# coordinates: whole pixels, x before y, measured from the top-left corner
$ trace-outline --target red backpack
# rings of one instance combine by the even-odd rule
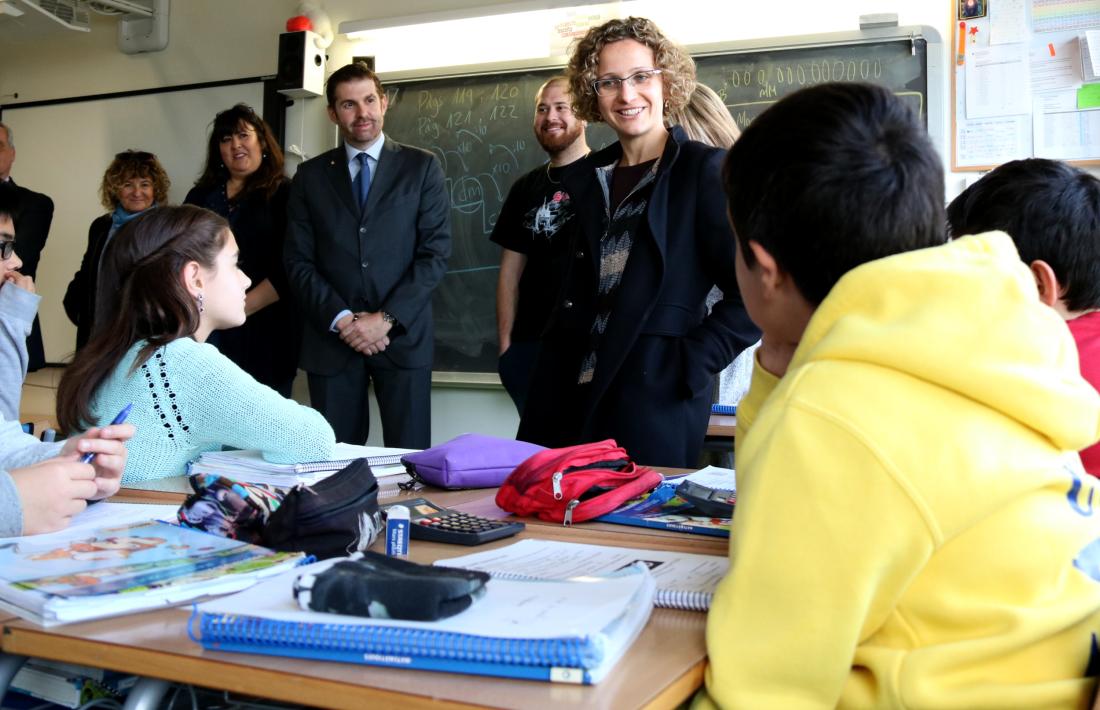
[[[661,474],[631,461],[626,451],[612,439],[604,441],[538,452],[519,465],[502,484],[496,496],[496,505],[505,510],[523,516],[534,516],[542,520],[568,525],[588,520],[610,512],[631,499],[639,496],[659,485],[664,478]]]

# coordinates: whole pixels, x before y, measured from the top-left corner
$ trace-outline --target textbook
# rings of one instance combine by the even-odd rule
[[[164,522],[148,521],[96,528],[81,527],[49,534],[0,539],[0,607],[27,619],[46,626],[104,617],[177,604],[204,596],[240,591],[264,576],[292,568],[301,561],[302,553],[283,553]]]
[[[484,571],[499,579],[564,579],[613,573],[639,562],[645,565],[653,576],[657,587],[654,602],[658,607],[703,611],[709,609],[715,589],[728,570],[729,562],[727,556],[720,556],[601,546],[545,540],[525,539],[507,546],[459,557],[437,560],[436,565]]]
[[[273,484],[277,486],[310,485],[345,467],[354,461],[366,457],[376,478],[380,478],[406,473],[400,457],[416,450],[406,449],[362,446],[337,442],[331,460],[290,464],[279,464],[266,461],[259,450],[234,450],[206,452],[188,466],[188,474],[218,474],[240,482]]]
[[[621,658],[643,628],[651,612],[655,587],[653,577],[643,566],[637,565],[612,576],[563,581],[531,581],[489,580],[485,595],[464,611],[449,618],[428,622],[368,618],[300,610],[291,592],[294,581],[300,574],[321,572],[337,560],[328,560],[269,579],[242,593],[199,604],[189,624],[190,637],[206,649],[357,663],[382,666],[584,684],[597,684]]]
[[[716,518],[698,514],[687,501],[675,495],[676,487],[686,479],[711,488],[736,490],[735,475],[732,469],[709,466],[687,476],[667,479],[650,492],[626,502],[623,506],[595,519],[596,521],[722,537],[729,537],[732,518]]]

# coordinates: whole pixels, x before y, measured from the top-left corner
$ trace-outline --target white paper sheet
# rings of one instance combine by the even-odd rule
[[[1074,88],[1082,84],[1079,69],[1079,45],[1075,39],[1065,39],[1032,49],[1030,60],[1031,92],[1040,92]],[[1052,57],[1051,49],[1055,50]]]
[[[1029,54],[1023,44],[992,46],[974,49],[968,57],[965,65],[966,95],[966,118],[970,120],[1003,116],[1027,114],[1031,111],[1030,95],[1019,88],[1029,86]]]
[[[1032,132],[1031,115],[969,121],[960,119],[958,129],[957,162],[961,166],[975,166],[996,165],[1010,160],[1032,156]]]
[[[1094,159],[1100,157],[1100,111],[1069,111],[1049,112],[1042,109],[1041,103],[1037,100],[1034,121],[1034,143],[1036,156],[1058,160],[1071,160]]]
[[[995,0],[990,5],[990,44],[1011,44],[1025,42],[1028,36],[1026,0]]]

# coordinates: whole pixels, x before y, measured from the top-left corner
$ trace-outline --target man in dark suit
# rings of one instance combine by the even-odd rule
[[[53,201],[47,196],[17,185],[10,175],[15,158],[14,137],[10,127],[0,122],[0,182],[7,182],[16,188],[20,205],[20,212],[15,221],[15,226],[18,236],[18,253],[23,262],[22,273],[33,278],[37,278],[37,266],[48,236],[54,209]],[[34,371],[46,365],[39,320],[36,315],[31,332],[27,339],[28,361],[28,371]]]
[[[387,139],[381,131],[388,102],[378,77],[362,62],[339,68],[326,83],[329,118],[338,126],[344,145],[301,164],[294,178],[288,208],[288,232],[285,250],[287,272],[305,318],[301,364],[308,374],[311,403],[329,419],[339,441],[361,444],[368,438],[368,383],[373,383],[380,411],[385,446],[426,449],[430,444],[430,398],[433,345],[432,292],[444,275],[451,246],[448,197],[440,163],[431,153]]]

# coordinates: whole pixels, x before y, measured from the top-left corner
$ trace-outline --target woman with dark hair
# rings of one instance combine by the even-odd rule
[[[81,349],[87,342],[92,332],[96,312],[97,286],[104,250],[120,227],[149,208],[166,203],[171,181],[155,155],[146,151],[127,150],[117,154],[105,172],[99,190],[100,201],[108,213],[94,220],[89,229],[88,244],[79,269],[74,275],[64,295],[63,305],[69,319],[77,326],[76,349]]]
[[[183,202],[207,208],[227,219],[241,249],[241,268],[254,283],[246,298],[246,322],[242,326],[218,333],[211,341],[228,357],[259,381],[289,397],[297,368],[299,333],[298,320],[289,299],[289,291],[282,261],[289,182],[283,172],[283,154],[268,124],[244,103],[216,114],[210,134],[204,170]]]
[[[105,256],[100,285],[102,306],[115,314],[76,356],[62,377],[58,391],[58,422],[65,431],[76,432],[111,420],[127,403],[134,405],[128,420],[137,427],[122,480],[124,484],[184,474],[187,462],[205,451],[220,450],[223,445],[261,450],[269,461],[284,463],[327,459],[335,442],[332,429],[319,413],[284,397],[256,381],[205,341],[213,331],[239,326],[245,319],[246,290],[251,280],[237,267],[238,248],[226,221],[210,211],[192,206],[151,209],[120,230]]]
[[[726,217],[720,175],[724,151],[690,140],[679,127],[667,128],[666,115],[684,108],[696,84],[693,59],[646,18],[615,19],[589,30],[576,46],[567,69],[578,119],[605,122],[617,134],[618,142],[577,162],[561,179],[575,202],[580,236],[558,306],[545,335],[518,438],[553,447],[614,437],[640,463],[679,467],[696,467],[707,427],[713,377],[759,336],[742,306],[734,274],[734,241]],[[725,293],[708,315],[704,299],[715,284]]]

